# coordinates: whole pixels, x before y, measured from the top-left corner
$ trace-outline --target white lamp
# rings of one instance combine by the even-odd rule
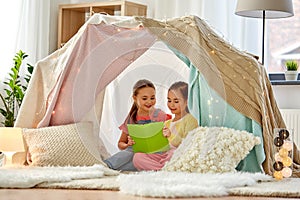
[[[8,165],[12,164],[12,157],[15,152],[20,152],[24,151],[24,146],[22,134],[22,129],[20,128],[4,127],[0,127],[0,151],[4,152],[6,159],[6,165]]]
[[[264,47],[265,25],[265,18],[269,19],[280,18],[290,17],[294,15],[293,8],[292,0],[238,0],[236,9],[235,14],[238,15],[246,17],[258,18],[262,18],[263,20],[263,25],[262,46],[262,64],[264,64]]]

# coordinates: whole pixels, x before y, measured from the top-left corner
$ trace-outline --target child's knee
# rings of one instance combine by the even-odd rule
[[[142,160],[143,154],[144,153],[135,153],[133,157],[133,164],[135,168],[139,169],[140,164],[143,159]]]

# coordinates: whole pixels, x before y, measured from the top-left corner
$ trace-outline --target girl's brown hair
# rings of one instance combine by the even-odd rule
[[[168,91],[175,90],[180,92],[185,100],[187,101],[188,99],[188,85],[187,83],[182,81],[178,81],[178,82],[173,83],[170,87]],[[189,110],[187,105],[186,110],[186,112],[189,113]]]
[[[155,91],[155,87],[154,85],[151,81],[144,79],[140,79],[142,80],[137,81],[133,87],[133,96],[136,96],[138,93],[140,89],[148,87],[153,88]],[[136,123],[136,119],[138,108],[135,102],[134,102],[130,110],[129,115],[134,122],[135,123]]]

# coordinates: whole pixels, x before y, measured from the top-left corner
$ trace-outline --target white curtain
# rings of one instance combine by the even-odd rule
[[[13,59],[15,52],[16,39],[18,27],[18,23],[20,14],[20,4],[21,0],[13,0],[5,2],[5,9],[3,9],[0,13],[0,21],[2,28],[1,27],[0,40],[1,47],[0,50],[0,80],[2,83],[2,81],[8,72],[9,70],[13,65]],[[0,89],[2,88],[2,84],[0,84]]]
[[[235,15],[235,11],[237,0],[222,1],[218,0],[184,0],[186,1],[178,0],[155,0],[154,18],[159,19],[165,19],[183,16],[184,15],[196,15],[205,20],[226,40],[242,51],[246,51],[253,54],[260,56],[261,55],[262,33],[261,26],[262,28],[262,20],[256,19],[247,18]]]
[[[0,14],[1,25],[4,31],[1,34],[0,40],[1,44],[0,53],[1,57],[0,62],[0,67],[1,71],[0,80],[4,80],[13,64],[13,58],[20,49],[29,55],[24,62],[34,65],[39,60],[43,58],[49,54],[49,36],[50,0],[13,0],[11,1],[5,2],[5,7],[11,9],[3,9]],[[22,67],[21,76],[26,71],[26,67]],[[3,88],[1,83],[0,88]]]
[[[11,67],[13,67],[14,61],[13,63],[13,58],[15,54],[15,49],[16,41],[15,39],[17,34],[19,16],[20,12],[19,12],[21,0],[11,0],[6,2],[5,3],[5,9],[2,9],[0,13],[0,21],[2,28],[1,27],[0,40],[1,47],[0,50],[0,90],[1,94],[4,94],[3,85],[4,87],[3,82],[7,75]],[[0,122],[4,120],[1,114],[0,117]],[[0,107],[4,106],[3,105],[2,101],[0,101]],[[4,125],[0,123],[0,127]],[[13,10],[14,12],[11,11]]]
[[[24,51],[28,56],[21,67],[20,74],[21,78],[27,71],[27,67],[26,63],[33,65],[39,60],[43,58],[49,54],[49,36],[50,0],[12,0],[4,2],[5,8],[0,13],[0,17],[2,29],[0,37],[1,48],[0,49],[0,71],[1,69],[0,78],[0,93],[4,93],[3,86],[4,88],[3,82],[8,76],[10,70],[14,64],[13,59],[16,53],[20,50]],[[0,121],[4,121],[2,115],[0,117]],[[0,105],[2,108],[2,101],[0,101]]]
[[[19,23],[19,28],[17,38],[16,50],[20,49],[26,52],[29,56],[27,62],[33,65],[39,60],[43,58],[49,54],[49,41],[50,9],[50,0],[21,0],[21,8],[20,12],[21,12]]]

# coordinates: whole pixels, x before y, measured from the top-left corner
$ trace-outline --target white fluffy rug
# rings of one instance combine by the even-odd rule
[[[75,189],[91,189],[114,190],[133,195],[155,197],[210,197],[232,195],[276,197],[295,197],[300,198],[300,178],[290,178],[279,181],[275,181],[272,177],[258,173],[254,174],[250,173],[243,173],[239,172],[218,174],[210,174],[175,172],[167,172],[163,171],[157,172],[144,172],[125,174],[121,174],[118,172],[99,165],[85,167],[29,167],[22,166],[10,168],[0,168],[0,188],[52,188]]]
[[[3,168],[1,168],[0,173],[0,188],[19,188],[44,187],[56,187],[56,186],[69,184],[76,185],[76,182],[86,182],[94,179],[101,180],[104,178],[117,175],[120,173],[110,169],[101,165],[93,165],[95,166],[79,167],[38,167],[18,166]],[[80,185],[77,186],[80,187]]]
[[[176,172],[168,172],[161,171],[157,172],[142,172],[134,174],[123,174],[119,175],[117,180],[120,182],[120,191],[123,193],[141,196],[154,197],[164,197],[168,198],[181,197],[207,197],[224,196],[229,194],[229,190],[230,188],[254,185],[259,181],[268,181],[272,179],[272,177],[258,173],[255,174],[251,173],[239,173],[207,174],[194,173]]]

